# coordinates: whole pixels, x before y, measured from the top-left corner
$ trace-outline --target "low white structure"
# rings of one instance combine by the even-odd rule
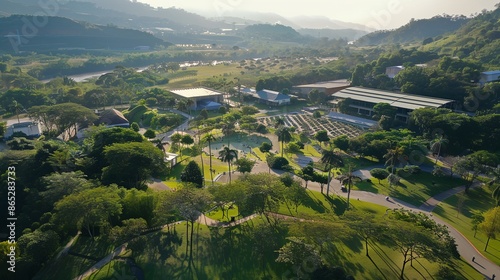
[[[219,91],[203,87],[194,88],[175,90],[170,91],[175,95],[180,98],[189,99],[193,101],[192,109],[196,110],[200,110],[204,109],[211,110],[218,109],[223,101],[223,97],[224,93]]]
[[[14,133],[22,133],[26,135],[27,137],[32,138],[39,137],[41,134],[40,128],[38,122],[27,121],[25,122],[21,122],[12,124],[8,126],[4,135],[5,140],[6,139],[10,139]]]
[[[179,162],[177,162],[179,155],[172,153],[165,152],[164,162],[165,162],[170,166],[168,167],[172,168]]]
[[[479,82],[482,86],[483,85],[489,82],[500,81],[500,70],[495,70],[493,71],[489,71],[483,72],[480,74],[480,78]]]

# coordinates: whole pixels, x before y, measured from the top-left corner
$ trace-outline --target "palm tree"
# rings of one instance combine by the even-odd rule
[[[494,198],[497,204],[497,206],[500,206],[500,185],[496,187],[492,193],[492,198]]]
[[[439,158],[442,146],[444,144],[448,143],[448,139],[444,138],[443,135],[440,135],[439,137],[431,141],[431,149],[434,153],[437,149],[437,154],[435,162],[437,165],[438,158]]]
[[[350,164],[349,167],[348,172],[337,177],[337,178],[343,185],[347,185],[348,189],[347,202],[347,208],[345,209],[349,209],[349,203],[351,187],[352,187],[353,183],[360,182],[363,180],[360,177],[353,175]]]
[[[277,117],[274,122],[274,127],[277,128],[278,128],[285,125],[285,122],[283,117]]]
[[[385,166],[386,165],[390,164],[392,168],[391,170],[391,174],[394,174],[394,171],[395,165],[401,161],[401,155],[402,157],[404,151],[402,147],[397,147],[393,149],[388,149],[386,154],[383,156],[386,160]],[[389,180],[389,187],[392,187],[392,180]]]
[[[343,164],[343,160],[339,154],[332,150],[323,150],[322,155],[321,161],[322,163],[327,164],[328,174],[327,190],[327,194],[325,195],[329,196],[330,183],[331,179],[331,170],[333,166],[340,166]]]
[[[236,150],[232,149],[230,149],[227,145],[223,150],[219,151],[219,157],[223,162],[227,162],[228,163],[229,171],[229,183],[231,183],[231,162],[236,159],[237,161],[238,157],[238,153]]]
[[[182,157],[182,151],[180,145],[181,140],[182,138],[182,134],[178,133],[174,133],[170,138],[173,146],[177,145],[178,150],[180,151]]]
[[[163,141],[165,137],[164,135],[161,139],[155,139],[150,142],[152,143],[159,149],[163,152],[165,152],[165,147],[163,145]]]
[[[212,160],[211,142],[216,140],[216,139],[213,134],[209,133],[208,133],[203,136],[203,140],[204,142],[208,142],[209,152],[210,173],[211,177],[212,185],[212,187],[214,182],[213,179]]]
[[[287,143],[291,141],[292,140],[292,136],[288,127],[283,126],[279,128],[278,129],[276,132],[279,142],[280,140],[282,144],[281,151],[281,157],[283,157],[284,149],[284,145],[285,141]]]

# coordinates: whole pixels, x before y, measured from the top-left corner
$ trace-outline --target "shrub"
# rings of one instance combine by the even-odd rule
[[[259,148],[260,151],[264,153],[269,152],[272,148],[272,144],[271,144],[267,142],[263,142]]]
[[[283,157],[271,155],[269,155],[266,159],[269,167],[275,169],[284,170],[289,168],[289,163],[287,159]]]

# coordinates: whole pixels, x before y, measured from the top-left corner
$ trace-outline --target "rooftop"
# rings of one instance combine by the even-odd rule
[[[491,75],[500,74],[500,70],[494,70],[490,71],[482,72],[482,74]]]
[[[333,88],[346,87],[350,86],[350,82],[346,79],[341,79],[343,80],[337,80],[320,82],[311,84],[301,85],[295,86],[293,87],[300,88]]]
[[[10,127],[14,129],[22,128],[26,128],[32,126],[37,126],[38,124],[34,122],[28,121],[29,122],[25,122],[15,123],[10,126]]]
[[[110,109],[102,111],[97,122],[98,124],[115,125],[124,124],[128,124],[129,122],[121,112],[113,108],[114,109]]]
[[[204,97],[219,96],[223,95],[223,93],[218,91],[202,87],[198,87],[200,88],[193,88],[176,90],[172,90],[171,92],[185,98],[193,98]]]
[[[260,99],[269,100],[267,101],[272,101],[285,100],[290,98],[288,95],[280,93],[280,92],[264,89],[262,90],[261,90],[256,93]]]
[[[395,107],[413,110],[420,108],[431,107],[438,108],[446,104],[454,102],[454,100],[444,99],[410,94],[379,90],[360,87],[349,87],[351,88],[344,89],[332,95],[334,97],[346,99],[346,98],[350,98],[354,100],[368,102],[376,104],[379,103],[387,103]]]

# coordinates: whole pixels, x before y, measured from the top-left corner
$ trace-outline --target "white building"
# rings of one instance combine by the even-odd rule
[[[480,74],[480,78],[479,83],[482,85],[487,84],[485,83],[496,81],[500,81],[500,70],[496,70],[492,71],[483,72]]]
[[[26,135],[26,137],[31,138],[39,137],[41,134],[40,128],[38,122],[27,121],[25,122],[15,123],[8,126],[4,135],[4,138],[7,139],[11,138],[14,133],[22,133]]]

